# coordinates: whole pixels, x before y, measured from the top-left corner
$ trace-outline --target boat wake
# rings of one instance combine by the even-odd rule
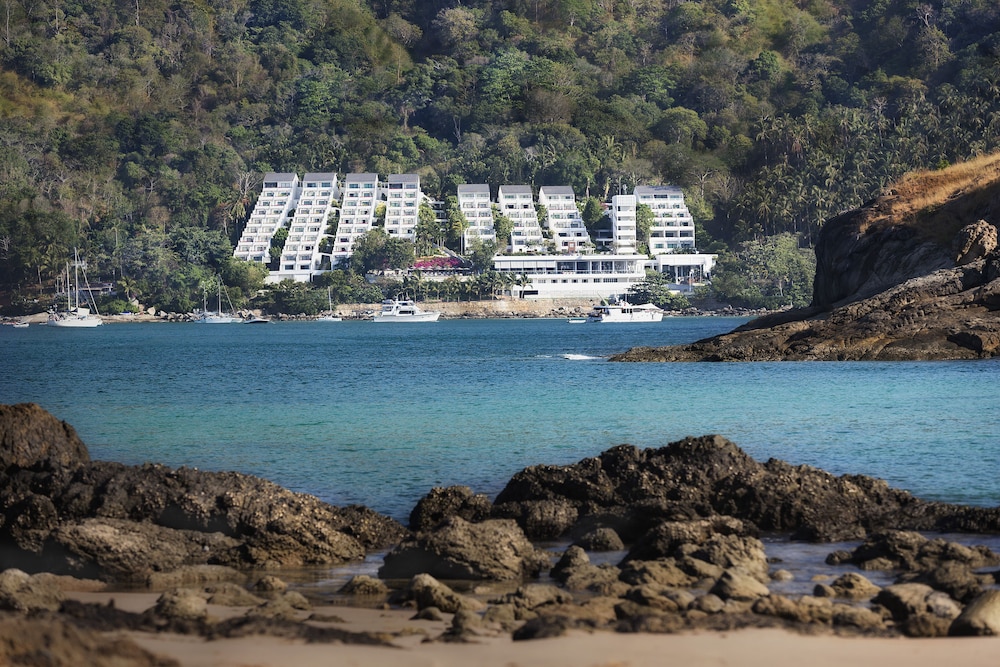
[[[599,360],[604,359],[604,357],[579,354],[567,353],[567,354],[560,355],[565,359],[574,361],[589,360]]]

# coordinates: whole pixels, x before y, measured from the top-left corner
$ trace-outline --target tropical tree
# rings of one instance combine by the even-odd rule
[[[514,226],[513,221],[505,215],[501,214],[498,208],[494,205],[493,210],[493,216],[494,228],[498,246],[503,247],[509,245]]]

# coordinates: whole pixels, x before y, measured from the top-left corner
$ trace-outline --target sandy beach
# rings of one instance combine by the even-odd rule
[[[780,629],[751,629],[728,632],[694,632],[668,635],[573,631],[562,637],[513,642],[509,635],[479,638],[473,643],[447,643],[434,640],[447,629],[451,616],[445,613],[443,621],[413,620],[413,609],[371,609],[334,605],[315,608],[301,615],[341,619],[316,623],[356,632],[392,633],[395,648],[337,644],[309,644],[301,641],[261,636],[207,641],[196,637],[170,634],[121,633],[152,653],[176,660],[185,667],[326,667],[330,665],[350,667],[638,667],[663,665],[749,667],[842,667],[846,665],[907,665],[911,667],[938,667],[944,664],[960,664],[964,667],[996,666],[1000,648],[1000,637],[927,639],[844,637],[829,634],[807,635]],[[112,598],[117,609],[140,612],[156,604],[157,593],[97,593],[69,593],[76,600],[105,604]],[[246,608],[209,605],[209,618],[219,620],[246,612]]]

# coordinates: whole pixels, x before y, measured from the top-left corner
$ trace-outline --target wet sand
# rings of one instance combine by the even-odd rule
[[[385,667],[660,667],[664,665],[750,667],[828,667],[906,665],[910,667],[939,667],[944,664],[960,664],[964,667],[995,666],[1000,655],[1000,637],[915,639],[901,638],[846,638],[828,634],[808,636],[780,629],[753,629],[728,632],[696,632],[666,635],[574,631],[564,637],[514,642],[508,636],[479,638],[473,643],[425,642],[440,635],[448,627],[449,615],[442,621],[413,620],[414,610],[324,606],[303,613],[342,619],[325,623],[347,631],[401,633],[392,641],[395,648],[336,644],[314,644],[273,637],[254,637],[208,641],[194,637],[168,634],[122,633],[155,654],[175,659],[186,667],[309,667],[348,666]],[[140,612],[154,604],[158,593],[101,593],[71,593],[81,601],[106,603],[112,597],[119,609]],[[209,606],[209,616],[215,620],[243,613],[247,608]]]

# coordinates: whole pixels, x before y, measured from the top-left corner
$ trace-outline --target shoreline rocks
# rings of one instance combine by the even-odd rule
[[[336,508],[308,495],[290,492],[268,481],[237,473],[213,473],[184,468],[174,470],[160,465],[127,466],[114,463],[90,461],[86,448],[70,428],[36,405],[0,406],[0,460],[9,462],[0,469],[0,537],[8,546],[0,555],[2,566],[118,581],[142,581],[155,572],[200,564],[265,568],[362,560],[368,551],[394,545],[408,531],[396,521],[363,507]]]
[[[983,569],[1000,564],[994,552],[927,537],[912,530],[999,530],[998,510],[924,502],[870,477],[841,476],[778,461],[756,462],[732,442],[718,436],[686,439],[658,449],[639,450],[626,444],[568,466],[532,466],[516,474],[493,504],[464,486],[431,490],[410,516],[417,533],[361,507],[336,508],[245,475],[92,462],[69,428],[35,406],[9,406],[0,412],[0,442],[17,441],[0,454],[16,462],[0,469],[1,535],[13,548],[0,552],[0,606],[22,619],[30,610],[34,623],[215,637],[266,634],[317,641],[390,644],[393,638],[313,626],[325,618],[311,614],[313,602],[269,573],[249,587],[250,569],[339,562],[394,545],[376,578],[357,576],[339,592],[360,604],[414,606],[420,618],[452,623],[435,641],[470,641],[507,632],[519,640],[558,635],[574,628],[622,632],[669,632],[764,627],[872,635],[938,636],[1000,633],[996,574]],[[851,570],[799,597],[780,594],[773,587],[792,575],[774,570],[758,534],[762,531],[792,533],[815,540],[867,539],[851,551],[836,551],[827,558],[829,566],[891,569],[897,581],[883,588]],[[63,588],[96,584],[11,568],[19,560],[59,572],[75,572],[163,591],[154,606],[139,615],[77,602],[64,595]],[[533,541],[554,536],[575,541],[560,555],[542,549]],[[222,622],[211,617],[208,605],[245,607],[245,613]],[[591,563],[591,554],[610,554],[615,562]]]

